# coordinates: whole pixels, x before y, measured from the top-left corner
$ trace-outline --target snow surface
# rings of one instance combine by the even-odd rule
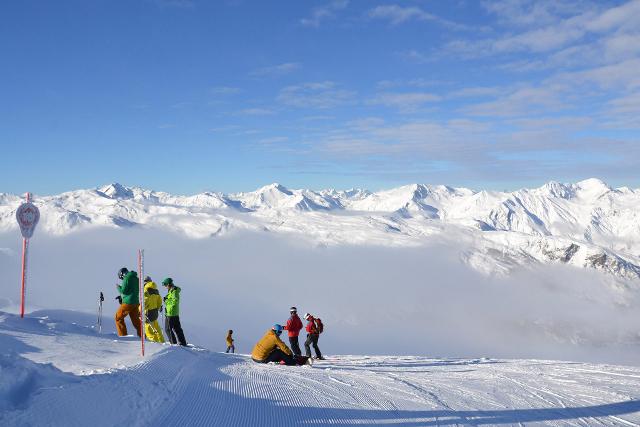
[[[640,280],[640,191],[624,187],[616,189],[597,179],[590,179],[572,184],[550,182],[539,188],[509,192],[481,191],[437,185],[414,184],[372,193],[366,190],[291,190],[275,182],[252,192],[229,194],[206,192],[191,196],[178,196],[114,183],[96,189],[72,191],[53,196],[35,197],[34,202],[43,212],[38,232],[58,235],[99,227],[163,229],[177,232],[192,238],[206,238],[227,235],[238,231],[269,232],[295,236],[322,245],[354,245],[419,246],[437,242],[454,244],[465,243],[469,248],[460,253],[460,259],[479,271],[488,274],[509,274],[516,268],[533,264],[560,263],[603,271],[623,280]],[[17,195],[0,194],[0,231],[16,230],[15,211],[22,201]]]
[[[98,334],[94,327],[83,326],[92,322],[90,315],[71,311],[41,311],[23,319],[0,311],[0,426],[107,426],[120,425],[143,426],[166,425],[182,426],[213,425],[227,426],[376,425],[422,426],[435,425],[601,425],[632,426],[640,424],[640,368],[534,360],[462,359],[386,356],[332,356],[309,367],[290,367],[256,364],[248,356],[215,353],[195,347],[184,348],[147,342],[145,358],[139,356],[139,341],[133,337],[116,338],[112,333]]]

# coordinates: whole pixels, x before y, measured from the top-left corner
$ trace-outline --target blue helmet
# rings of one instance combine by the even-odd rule
[[[282,325],[278,324],[275,324],[272,328],[273,331],[278,335],[280,335],[282,333],[283,329]]]

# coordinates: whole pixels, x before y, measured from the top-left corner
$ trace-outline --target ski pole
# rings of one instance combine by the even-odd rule
[[[99,333],[101,333],[102,321],[102,309],[104,298],[104,296],[102,292],[100,292],[99,302],[98,319]]]

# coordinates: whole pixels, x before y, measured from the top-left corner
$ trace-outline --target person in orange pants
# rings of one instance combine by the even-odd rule
[[[139,307],[139,280],[136,271],[128,271],[128,269],[123,267],[118,271],[118,276],[122,281],[122,285],[116,285],[122,299],[122,302],[115,315],[115,320],[117,332],[119,336],[127,336],[127,328],[125,323],[125,319],[128,315],[137,332],[137,336],[141,336],[141,327]]]

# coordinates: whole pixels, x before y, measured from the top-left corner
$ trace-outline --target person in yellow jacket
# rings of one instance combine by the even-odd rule
[[[144,300],[145,324],[145,334],[148,340],[161,343],[164,343],[165,341],[162,331],[158,323],[158,314],[161,309],[163,300],[159,293],[156,285],[148,275],[144,280]]]
[[[232,338],[233,330],[229,330],[226,339],[227,346],[226,353],[230,353],[228,352],[231,351],[231,353],[235,353],[234,339]]]
[[[292,352],[280,338],[283,328],[280,324],[275,324],[271,330],[267,331],[254,347],[252,351],[252,358],[255,362],[264,363],[274,362],[289,365],[296,365],[297,363],[293,356]]]

